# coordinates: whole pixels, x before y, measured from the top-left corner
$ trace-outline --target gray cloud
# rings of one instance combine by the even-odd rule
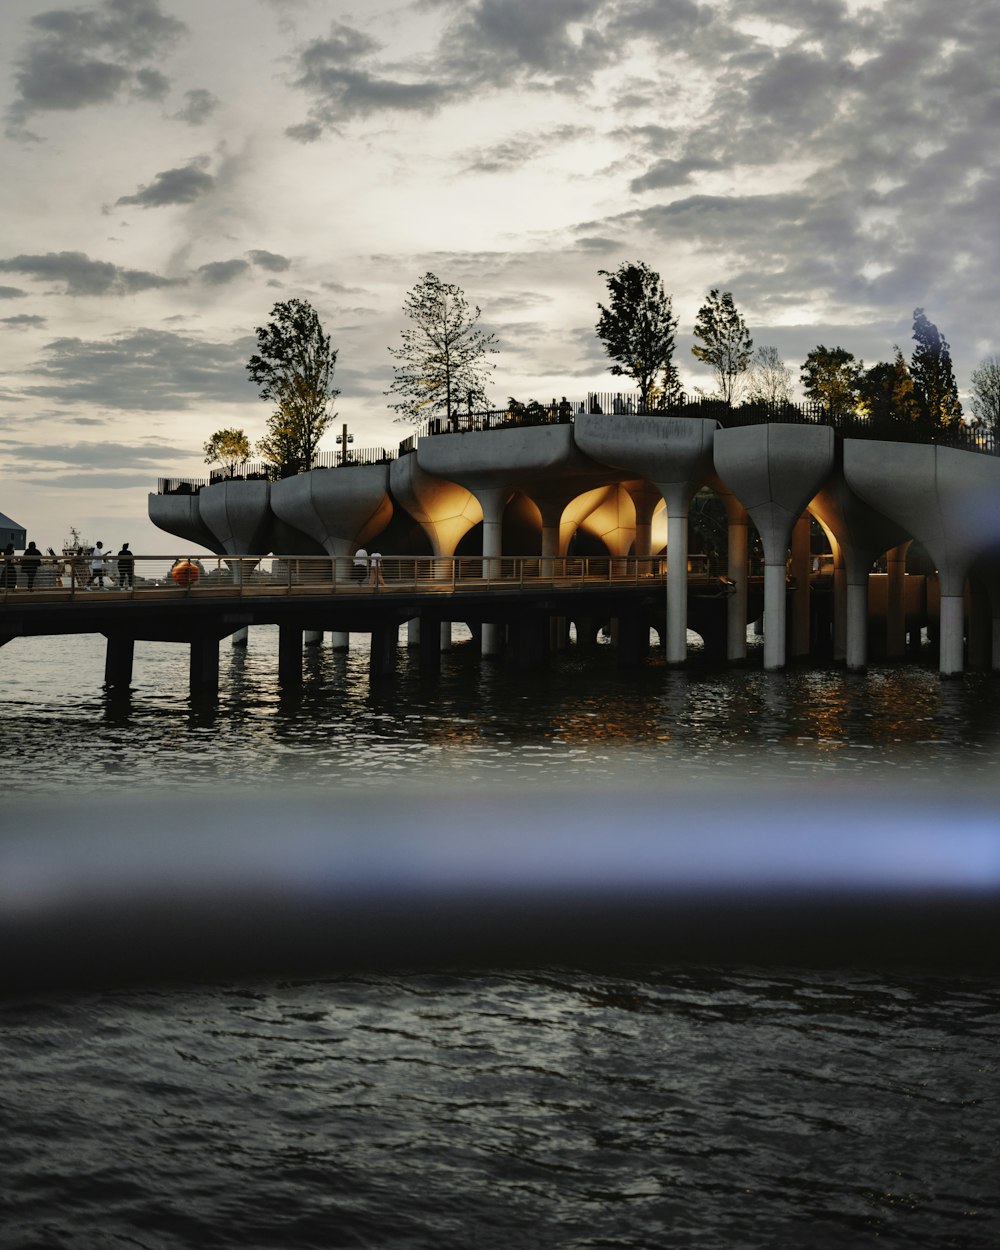
[[[680,186],[690,182],[692,173],[719,168],[719,162],[710,158],[686,157],[679,159],[664,159],[657,162],[647,170],[645,174],[632,180],[629,188],[635,192]]]
[[[250,272],[250,264],[245,260],[236,258],[225,261],[211,262],[199,266],[197,271],[203,281],[209,285],[217,286],[227,284]]]
[[[191,203],[215,188],[215,178],[204,170],[205,158],[200,159],[182,167],[161,171],[155,175],[152,183],[147,186],[141,185],[136,194],[120,197],[114,206],[131,205],[147,208]]]
[[[0,299],[8,299],[25,298],[27,293],[19,288],[4,286],[0,286]]]
[[[184,122],[189,125],[194,126],[202,125],[219,107],[220,102],[216,96],[204,87],[186,91],[184,95],[185,103],[181,109],[171,115],[172,119]]]
[[[5,454],[12,459],[83,467],[92,466],[103,469],[122,468],[138,468],[157,465],[165,457],[181,458],[190,455],[190,451],[162,443],[124,444],[107,441],[65,444],[26,444],[5,440]]]
[[[47,317],[38,315],[21,314],[4,318],[0,318],[0,323],[15,329],[23,329],[40,327],[47,324]]]
[[[32,17],[28,42],[16,60],[17,95],[8,112],[13,136],[38,139],[23,127],[33,114],[47,111],[74,110],[111,101],[128,85],[139,98],[158,99],[166,92],[167,80],[161,71],[144,63],[159,58],[187,29],[184,23],[161,11],[159,0],[104,0],[89,7],[50,10]]]
[[[62,337],[48,344],[39,360],[27,372],[40,380],[26,388],[26,393],[67,405],[82,403],[105,409],[129,411],[182,411],[201,404],[254,401],[255,393],[244,367],[257,342],[251,335],[228,343],[214,342],[177,332],[144,328],[101,340]]]
[[[504,173],[517,168],[549,152],[556,147],[593,134],[592,128],[572,125],[564,125],[548,131],[539,133],[523,131],[502,142],[465,153],[462,159],[465,163],[462,173]]]
[[[64,251],[39,255],[21,255],[0,261],[0,271],[22,273],[63,284],[64,292],[70,295],[126,295],[142,290],[178,285],[177,280],[168,279],[149,272],[122,268],[110,262],[92,260],[85,253]]]
[[[41,488],[80,489],[93,490],[151,488],[150,472],[143,473],[119,474],[103,472],[94,473],[56,474],[36,478],[28,477],[24,479],[27,484]]]
[[[247,254],[253,264],[268,271],[277,272],[287,271],[292,262],[285,256],[260,249],[252,249]]]

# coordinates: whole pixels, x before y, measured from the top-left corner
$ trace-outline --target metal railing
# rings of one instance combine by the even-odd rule
[[[542,586],[558,588],[593,587],[600,584],[637,585],[662,581],[667,571],[667,556],[633,557],[462,556],[458,557],[405,556],[385,557],[375,565],[352,558],[309,555],[213,556],[201,554],[177,556],[135,556],[131,563],[109,559],[101,570],[93,569],[90,556],[44,558],[28,583],[28,568],[17,559],[0,563],[0,606],[33,602],[85,601],[98,594],[105,601],[152,597],[204,597],[391,593],[458,594],[476,591],[509,591]],[[689,576],[696,579],[720,580],[720,563],[705,555],[691,555],[688,561]]]

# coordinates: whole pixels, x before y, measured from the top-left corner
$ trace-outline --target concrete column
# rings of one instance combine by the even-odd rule
[[[905,597],[906,575],[906,558],[910,543],[906,542],[895,547],[887,553],[886,655],[886,659],[898,659],[904,657],[906,641],[906,608]]]
[[[407,647],[412,648],[419,647],[421,643],[421,619],[418,617],[410,619],[407,623]]]
[[[219,671],[219,640],[215,637],[205,637],[192,640],[190,647],[189,685],[191,696],[212,697],[217,696]]]
[[[331,632],[331,646],[334,651],[348,651],[350,644],[350,635],[348,631],[342,631],[336,630]]]
[[[503,652],[506,641],[506,625],[501,623],[484,622],[482,626],[481,645],[481,654],[485,657],[500,656]]]
[[[845,652],[846,668],[852,672],[864,672],[867,664],[868,583],[866,574],[863,581],[852,579],[847,582],[845,611],[846,625]]]
[[[942,677],[958,676],[962,674],[964,666],[964,594],[946,594],[942,591],[940,602],[940,639],[939,672]]]
[[[640,558],[652,556],[652,517],[662,497],[657,489],[644,483],[628,483],[625,487],[634,505],[635,511],[635,528],[634,551],[635,556]]]
[[[231,646],[234,648],[246,648],[248,645],[249,627],[244,626],[234,632],[231,636]]]
[[[453,645],[452,638],[452,621],[441,621],[439,631],[439,647],[442,652],[450,651]]]
[[[810,589],[811,555],[810,547],[811,519],[809,513],[803,513],[793,526],[791,540],[791,571],[796,583],[793,595],[791,653],[796,658],[808,655],[810,647]]]
[[[685,662],[687,654],[687,604],[688,516],[687,502],[684,490],[672,490],[665,496],[668,512],[667,576],[666,583],[666,623],[667,627],[666,658],[668,665],[678,665]]]
[[[765,563],[764,593],[764,670],[777,671],[785,668],[787,619],[786,610],[786,565],[783,558],[780,563]]]
[[[105,685],[126,687],[131,684],[133,669],[135,638],[116,635],[107,636],[105,672]]]
[[[835,662],[845,662],[847,657],[847,572],[840,555],[835,564],[833,576],[833,657]]]
[[[289,625],[279,625],[278,682],[284,685],[293,685],[300,684],[302,679],[302,663],[303,631],[300,627]]]
[[[378,626],[371,634],[370,661],[369,671],[371,680],[376,681],[395,675],[396,654],[398,643],[398,626],[394,620]]]
[[[323,640],[323,631],[308,630],[304,632],[304,645],[309,646],[315,646],[321,644]]]
[[[476,492],[483,511],[483,577],[498,577],[501,567],[503,515],[510,492],[505,488],[485,488]],[[492,656],[500,654],[503,649],[503,628],[495,623],[483,623],[481,655]]]
[[[732,663],[740,663],[746,660],[747,648],[746,639],[748,607],[748,562],[749,540],[748,517],[745,509],[740,508],[741,517],[730,516],[728,522],[728,541],[727,576],[734,584],[734,593],[727,599],[727,660]]]

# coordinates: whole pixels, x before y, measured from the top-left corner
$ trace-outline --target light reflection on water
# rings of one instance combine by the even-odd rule
[[[387,773],[412,785],[438,785],[449,778],[503,780],[505,775],[598,782],[623,768],[670,778],[696,778],[703,773],[806,777],[842,772],[933,782],[943,776],[985,777],[1000,755],[1000,708],[995,677],[972,673],[959,682],[941,682],[933,670],[914,666],[875,668],[862,677],[834,669],[765,674],[760,669],[714,670],[695,663],[686,671],[669,670],[655,656],[638,672],[619,672],[610,647],[587,657],[564,653],[545,673],[517,674],[502,663],[484,663],[465,645],[444,656],[440,679],[420,676],[414,654],[400,648],[397,679],[371,688],[362,640],[346,656],[323,646],[306,649],[302,689],[284,690],[276,682],[276,629],[254,629],[249,650],[223,648],[218,704],[192,703],[187,694],[187,648],[155,643],[138,644],[132,692],[122,698],[102,692],[103,640],[89,637],[18,640],[0,653],[4,679],[0,736],[9,790],[101,787],[108,779],[145,786],[290,783],[314,786],[370,786]]]

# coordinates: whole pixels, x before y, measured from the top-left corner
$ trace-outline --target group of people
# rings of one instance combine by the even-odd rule
[[[23,576],[27,591],[33,591],[39,570],[44,563],[55,564],[54,587],[62,587],[65,556],[60,556],[50,547],[44,555],[32,540],[19,557],[13,542],[8,543],[0,558],[0,587],[9,590],[17,590],[19,585],[19,574]],[[69,553],[70,567],[78,560],[83,562],[83,570],[90,574],[83,588],[91,591],[95,582],[99,589],[104,589],[104,576],[110,573],[114,560],[119,588],[130,589],[134,586],[134,556],[127,541],[117,553],[106,552],[100,540],[89,552],[81,550]]]
[[[367,581],[368,585],[375,588],[386,585],[384,577],[382,562],[383,558],[380,552],[369,553],[365,548],[359,548],[355,553],[353,561],[353,579],[361,584]]]

